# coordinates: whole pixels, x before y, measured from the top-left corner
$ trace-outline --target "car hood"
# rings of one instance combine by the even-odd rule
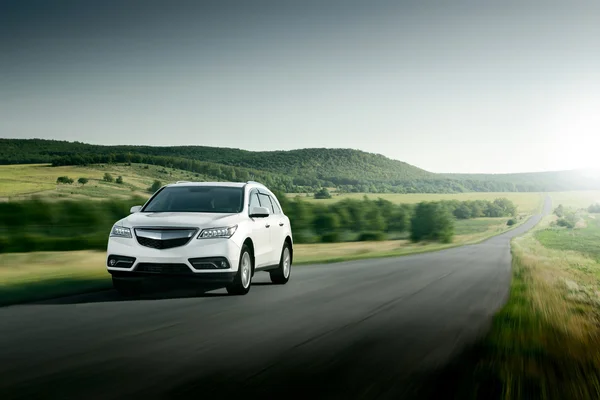
[[[196,227],[200,228],[221,227],[231,226],[236,224],[236,214],[196,213],[168,212],[162,212],[160,213],[134,213],[122,220],[123,225],[133,227]]]

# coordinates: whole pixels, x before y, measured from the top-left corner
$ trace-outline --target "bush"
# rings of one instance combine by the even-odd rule
[[[411,240],[415,242],[423,240],[430,240],[445,243],[450,243],[454,235],[454,218],[448,209],[441,204],[436,202],[421,202],[416,207],[414,216],[411,220]]]
[[[382,241],[386,239],[386,236],[384,232],[362,232],[359,237],[357,241]]]
[[[313,222],[315,231],[317,234],[321,236],[328,233],[337,232],[340,226],[339,219],[337,215],[332,213],[319,213],[315,218]]]
[[[162,186],[162,182],[158,180],[155,180],[150,188],[148,188],[148,190],[150,193],[154,193],[159,190]]]
[[[322,188],[314,194],[314,198],[317,199],[329,199],[333,197],[331,195],[327,188]]]
[[[106,182],[113,182],[114,180],[113,176],[109,173],[105,173],[103,179]]]
[[[588,212],[591,213],[600,213],[600,203],[595,203],[597,204],[590,205],[588,209]]]
[[[517,220],[513,218],[514,219],[510,219],[507,221],[507,225],[509,226],[512,226],[516,224],[517,224]]]
[[[453,212],[454,216],[458,219],[467,219],[472,218],[472,211],[470,207],[465,203],[463,203],[457,207]]]
[[[324,243],[335,243],[340,241],[340,236],[339,232],[329,232],[322,235],[321,236],[321,242]]]
[[[84,185],[88,183],[90,181],[87,178],[81,177],[78,180],[78,182],[79,184]]]
[[[120,176],[116,179],[116,183],[119,184],[123,184],[124,181],[123,180],[122,176]]]
[[[574,212],[570,211],[565,211],[562,218],[559,218],[556,223],[558,226],[563,227],[570,229],[574,229],[579,219],[578,215]]]
[[[57,179],[56,183],[59,184],[71,184],[75,181],[67,176],[62,176],[58,178]]]
[[[560,205],[554,210],[554,214],[558,216],[559,218],[564,216],[565,211],[563,206],[562,204],[558,204]]]

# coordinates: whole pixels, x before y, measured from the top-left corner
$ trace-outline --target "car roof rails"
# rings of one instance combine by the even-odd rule
[[[176,184],[185,183],[193,183],[190,181],[176,181]]]
[[[259,182],[255,181],[248,181],[247,184],[255,184],[263,186],[265,186],[265,185]]]

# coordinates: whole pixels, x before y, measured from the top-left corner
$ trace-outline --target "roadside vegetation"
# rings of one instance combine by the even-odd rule
[[[291,220],[295,243],[323,243],[369,241],[380,241],[388,239],[411,239],[415,242],[426,241],[451,243],[454,237],[455,227],[461,221],[483,217],[499,219],[487,225],[500,224],[507,225],[507,219],[517,216],[517,207],[507,199],[497,199],[493,201],[474,201],[462,202],[456,201],[424,202],[417,205],[398,205],[385,200],[348,200],[328,205],[307,203],[300,199],[288,200],[282,195],[282,207]],[[38,199],[0,203],[0,253],[19,252],[85,250],[103,250],[106,245],[107,235],[114,223],[128,215],[130,207],[145,202],[145,197],[135,197],[127,200],[114,199],[102,201],[80,200],[50,201]],[[459,227],[464,234],[469,234],[468,226],[475,228],[475,223]],[[148,190],[154,191],[161,183],[155,182]]]
[[[506,305],[494,318],[490,333],[470,351],[449,368],[441,378],[446,384],[438,390],[454,393],[449,398],[520,400],[531,399],[575,399],[588,400],[600,398],[600,217],[596,205],[584,206],[580,197],[566,203],[564,195],[555,196],[562,201],[549,216],[530,232],[513,240],[513,278],[510,297]]]

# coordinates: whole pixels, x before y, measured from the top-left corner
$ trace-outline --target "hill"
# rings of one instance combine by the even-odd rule
[[[435,174],[400,161],[390,159],[384,156],[351,149],[335,149],[317,148],[283,151],[254,152],[240,149],[193,146],[154,147],[150,146],[104,146],[75,142],[35,139],[0,139],[0,164],[50,163],[55,166],[64,166],[127,163],[142,163],[188,171],[212,180],[244,181],[250,179],[258,180],[276,189],[288,192],[310,192],[321,187],[334,187],[343,192],[368,193],[446,193],[469,192],[526,192],[600,189],[600,179],[583,175],[577,171],[498,175],[476,174]]]

